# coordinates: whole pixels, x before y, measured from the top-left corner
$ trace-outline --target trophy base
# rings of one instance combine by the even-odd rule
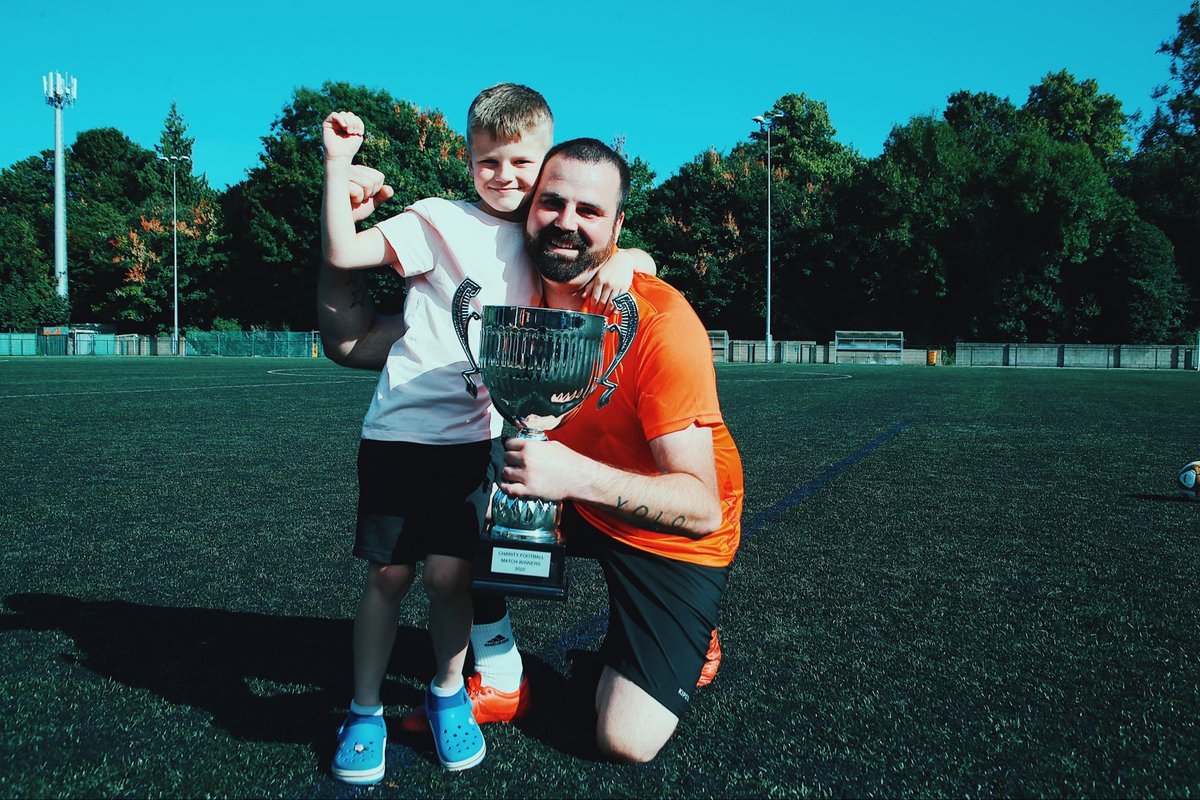
[[[565,545],[560,542],[541,543],[521,541],[483,534],[473,563],[471,591],[483,593],[566,600],[568,592]]]

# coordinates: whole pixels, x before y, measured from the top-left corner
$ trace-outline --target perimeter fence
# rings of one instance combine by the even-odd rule
[[[318,331],[189,331],[182,335],[176,348],[171,336],[102,333],[92,330],[56,328],[44,333],[0,333],[0,357],[27,356],[206,356],[321,358],[325,356]],[[957,366],[1158,369],[1200,370],[1200,344],[1120,345],[959,342],[949,351],[903,347],[896,363],[935,365],[949,363]],[[778,363],[811,364],[868,363],[840,355],[835,342],[799,341],[774,341],[769,349],[763,340],[730,340],[725,331],[709,331],[714,361],[738,363]]]
[[[956,364],[960,366],[1092,368],[1113,369],[1197,369],[1197,347],[1185,345],[1125,345],[1026,343],[1016,344],[959,342],[956,346]]]
[[[713,343],[713,361],[733,363],[780,363],[803,364],[870,363],[885,363],[869,357],[874,353],[863,353],[856,357],[848,357],[844,351],[840,353],[835,341],[821,343],[814,340],[800,341],[773,341],[769,349],[764,340],[724,340],[723,347],[710,330],[710,339]],[[886,363],[907,365],[926,364],[930,359],[930,352],[942,352],[913,348],[905,348],[901,345]],[[941,356],[935,356],[940,363]]]
[[[1039,367],[1160,370],[1165,369],[1200,370],[1200,345],[1164,344],[1134,345],[1007,343],[978,343],[958,342],[955,347],[946,349],[926,349],[902,347],[899,359],[891,359],[888,363],[988,367]],[[714,360],[718,362],[741,363],[781,363],[814,364],[883,363],[854,357],[839,351],[836,342],[796,341],[773,341],[770,349],[763,340],[731,340],[721,331],[710,331]]]
[[[171,336],[101,333],[88,330],[71,330],[54,333],[0,333],[0,356],[170,356],[174,355],[199,356],[284,357],[313,358],[323,357],[324,353],[318,332],[264,331],[189,331],[179,339],[177,348]]]

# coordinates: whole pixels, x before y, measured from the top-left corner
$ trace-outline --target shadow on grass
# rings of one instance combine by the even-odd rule
[[[0,616],[0,630],[60,631],[74,640],[78,653],[62,654],[63,660],[130,686],[142,688],[171,703],[189,706],[213,714],[213,723],[238,738],[255,741],[310,744],[332,751],[331,740],[352,692],[351,620],[289,617],[214,609],[147,606],[123,601],[89,601],[56,595],[31,593],[10,595],[4,602],[16,614]],[[400,627],[389,672],[425,679],[433,673],[433,655],[426,631],[410,627]],[[411,706],[420,700],[420,692],[391,680],[384,684],[384,702]]]
[[[308,745],[326,762],[333,755],[334,735],[352,692],[351,619],[289,617],[215,609],[148,606],[119,600],[94,601],[41,593],[25,593],[4,598],[10,614],[0,616],[0,631],[59,631],[72,639],[78,652],[61,654],[60,659],[128,686],[146,690],[171,703],[188,706],[211,714],[215,725],[244,740]],[[516,725],[523,733],[567,754],[586,759],[600,758],[594,742],[594,696],[601,667],[596,653],[571,649],[564,658],[570,666],[567,677],[541,658],[525,653],[525,664],[534,693],[533,712]],[[431,644],[426,630],[400,626],[388,673],[411,678],[420,686],[436,671]],[[422,690],[388,679],[382,690],[384,704],[411,708],[422,702]],[[391,724],[394,742],[411,746],[423,759],[437,763],[429,737],[404,734]]]
[[[595,736],[596,722],[595,699],[598,682],[603,666],[600,655],[594,651],[568,650],[564,657],[569,667],[566,677],[543,659],[527,653],[523,654],[525,668],[533,694],[532,711],[528,717],[515,723],[524,733],[569,756],[592,761],[604,760],[596,744]]]

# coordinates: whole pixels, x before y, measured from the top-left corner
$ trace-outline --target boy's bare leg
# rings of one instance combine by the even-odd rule
[[[355,619],[353,641],[354,667],[354,701],[361,706],[376,706],[380,704],[380,690],[395,640],[399,619],[399,606],[413,581],[414,569],[408,565],[387,565],[371,562],[368,567],[366,584]]]
[[[473,616],[473,607],[469,591],[471,576],[471,563],[464,559],[440,555],[430,555],[425,562],[424,582],[429,601],[429,628],[438,670],[433,682],[437,687],[449,689],[463,685],[463,670]]]

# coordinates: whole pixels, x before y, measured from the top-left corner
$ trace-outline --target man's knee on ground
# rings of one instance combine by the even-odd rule
[[[673,713],[643,689],[610,667],[605,667],[597,689],[597,713],[596,736],[597,744],[602,753],[611,758],[632,763],[646,763],[654,759],[675,731],[679,720]]]
[[[609,758],[628,763],[648,763],[656,757],[670,736],[659,740],[650,740],[643,736],[630,736],[630,729],[615,731],[602,729],[601,725],[597,725],[597,744],[602,754]]]

